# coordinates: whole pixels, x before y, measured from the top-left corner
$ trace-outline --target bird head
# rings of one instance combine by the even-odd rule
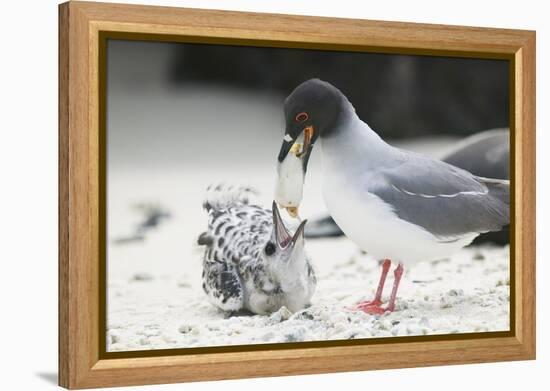
[[[285,225],[282,219],[277,206],[274,201],[272,206],[273,222],[273,229],[270,238],[262,250],[262,256],[267,262],[272,272],[280,277],[284,274],[286,274],[299,264],[302,264],[305,259],[305,249],[304,228],[307,220],[300,223],[294,234],[291,234]]]
[[[329,137],[335,130],[340,122],[344,119],[347,108],[351,106],[346,98],[337,88],[326,82],[318,79],[310,79],[301,84],[286,98],[284,106],[285,124],[285,133],[278,157],[278,179],[276,188],[275,199],[278,204],[286,208],[292,216],[296,217],[301,198],[304,180],[310,156],[316,141],[319,137]]]

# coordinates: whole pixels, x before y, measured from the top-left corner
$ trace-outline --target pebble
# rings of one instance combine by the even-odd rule
[[[117,333],[111,333],[113,332],[109,333],[111,344],[114,344],[119,342],[120,340],[120,335]]]
[[[269,316],[269,320],[268,322],[269,324],[273,324],[280,323],[289,319],[292,315],[292,313],[287,307],[283,306],[277,311],[273,313]]]
[[[137,273],[133,275],[132,280],[133,281],[149,281],[153,280],[153,276],[151,274],[147,273]]]
[[[188,325],[183,325],[179,327],[178,331],[183,334],[189,333],[192,329],[192,326]]]
[[[464,295],[464,291],[461,289],[452,289],[447,292],[447,295],[452,296],[462,296]]]

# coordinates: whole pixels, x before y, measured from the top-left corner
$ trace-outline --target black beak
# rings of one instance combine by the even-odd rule
[[[287,247],[292,240],[292,237],[286,228],[283,222],[276,203],[277,202],[273,201],[272,208],[274,229],[277,243],[283,249]]]
[[[282,163],[288,154],[294,143],[294,141],[288,141],[284,140],[281,146],[281,148],[278,157],[278,162],[281,163]]]
[[[305,226],[307,222],[307,220],[305,220],[300,223],[300,224],[293,237],[291,241],[293,246],[299,239],[303,239],[304,238],[304,234]]]
[[[273,221],[274,225],[276,240],[278,245],[283,249],[287,248],[290,244],[294,245],[299,239],[304,237],[304,230],[307,220],[302,221],[298,228],[292,237],[289,232],[285,226],[281,217],[279,210],[275,201],[274,200],[272,205]]]
[[[303,129],[304,137],[304,141],[301,147],[299,152],[296,152],[296,156],[302,159],[302,163],[304,174],[306,173],[308,163],[314,143],[314,127],[310,125]],[[290,151],[295,147],[295,140],[289,141],[284,140],[281,147],[278,157],[278,162],[282,163],[287,156]]]

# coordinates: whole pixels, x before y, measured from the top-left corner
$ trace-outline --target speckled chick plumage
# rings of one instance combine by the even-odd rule
[[[199,236],[198,244],[206,246],[203,261],[202,286],[210,302],[225,312],[249,311],[258,314],[266,314],[276,311],[284,305],[292,312],[300,310],[308,305],[316,287],[316,279],[314,271],[305,251],[303,233],[304,221],[292,236],[285,226],[275,205],[273,210],[265,209],[251,202],[254,193],[250,188],[217,185],[209,187],[203,207],[208,212],[208,230]]]

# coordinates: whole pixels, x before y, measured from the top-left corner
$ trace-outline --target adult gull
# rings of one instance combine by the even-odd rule
[[[467,245],[481,233],[499,230],[509,222],[509,181],[480,177],[445,162],[391,146],[385,142],[364,122],[358,117],[353,106],[342,92],[330,84],[318,79],[311,79],[299,85],[287,98],[284,106],[286,129],[279,155],[279,173],[275,195],[275,201],[296,216],[301,200],[302,191],[295,191],[296,183],[302,186],[311,152],[319,139],[323,165],[323,195],[330,214],[346,235],[361,248],[382,261],[382,272],[374,300],[359,303],[356,308],[373,315],[395,310],[396,295],[405,266],[412,263],[442,258],[450,255]],[[382,308],[382,295],[386,278],[392,262],[396,263],[394,284],[387,307]],[[294,180],[297,174],[287,172],[291,166],[293,171],[299,170],[300,183]],[[295,159],[300,159],[300,165],[286,163]]]

